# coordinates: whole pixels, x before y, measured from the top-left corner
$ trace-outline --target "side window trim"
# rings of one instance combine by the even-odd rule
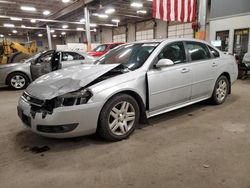
[[[191,63],[192,62],[191,59],[190,54],[189,54],[187,46],[186,41],[181,42],[183,43],[185,51],[186,57],[186,61],[187,63]]]

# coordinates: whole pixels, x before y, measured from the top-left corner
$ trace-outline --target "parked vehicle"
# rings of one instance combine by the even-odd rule
[[[8,86],[13,89],[22,89],[27,88],[28,84],[40,76],[53,71],[70,66],[88,63],[94,63],[95,59],[87,54],[78,52],[66,51],[59,51],[52,50],[39,53],[26,60],[22,63],[14,63],[10,64],[0,65],[0,86]]]
[[[108,43],[106,44],[102,44],[93,49],[90,53],[89,51],[88,54],[95,57],[99,57],[105,54],[110,50],[122,44],[125,44],[123,43]]]
[[[166,39],[131,43],[122,45],[103,56],[92,65],[86,65],[79,67],[72,67],[45,75],[36,80],[28,87],[20,98],[18,105],[18,114],[24,124],[34,132],[44,136],[60,138],[80,136],[90,134],[97,132],[104,138],[115,141],[121,140],[127,138],[135,129],[139,121],[144,121],[148,118],[195,103],[203,100],[210,99],[216,104],[221,104],[226,100],[227,96],[231,91],[231,86],[237,78],[238,69],[233,56],[224,54],[207,43],[199,40],[183,39]]]
[[[250,53],[246,53],[243,58],[242,63],[240,63],[238,64],[239,70],[239,78],[244,79],[247,77],[248,73],[250,70]]]

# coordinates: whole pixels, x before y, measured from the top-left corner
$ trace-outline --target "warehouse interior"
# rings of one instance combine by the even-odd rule
[[[250,4],[248,0],[102,0],[0,0],[0,155],[0,187],[153,187],[226,187],[250,187],[250,163],[249,159],[250,131],[249,117],[250,63]],[[116,135],[104,125],[111,126],[110,118],[119,106],[117,123],[123,122],[130,116],[124,112],[135,114],[131,128],[120,129],[120,133]],[[172,55],[161,55],[171,58],[162,58],[171,61],[160,62],[159,54],[167,45],[181,43],[183,52],[176,56],[177,62]],[[192,54],[196,49],[189,49],[192,42],[206,48],[207,58],[194,60]],[[137,62],[144,62],[134,69],[136,63],[128,65],[127,58],[134,46],[137,51],[130,58]],[[223,101],[213,103],[214,97],[223,93],[220,83],[227,84]],[[203,68],[199,63],[208,62],[212,64],[213,70],[204,64]],[[186,103],[181,96],[190,93]],[[64,107],[70,111],[61,116]],[[82,127],[78,133],[73,132],[81,125]],[[173,106],[178,98],[180,105]],[[126,111],[122,111],[123,105],[127,105]],[[203,98],[198,96],[199,92],[204,94]],[[221,77],[225,78],[225,82],[220,82]],[[150,81],[156,77],[158,82]],[[180,72],[174,73],[175,67]],[[93,129],[92,122],[96,124]],[[81,118],[78,123],[77,117]],[[24,107],[29,104],[29,108]]]

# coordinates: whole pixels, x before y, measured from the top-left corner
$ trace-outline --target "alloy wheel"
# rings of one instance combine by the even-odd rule
[[[119,135],[117,136],[124,135],[133,127],[133,126],[135,119],[135,110],[132,104],[126,101],[122,101],[124,102],[120,102],[113,107],[109,115],[108,122],[109,120],[108,124],[111,131],[114,135]]]
[[[216,97],[219,102],[222,102],[225,98],[227,94],[227,82],[224,80],[220,80],[217,86],[216,91]]]
[[[20,75],[16,75],[12,77],[10,81],[12,87],[18,89],[20,89],[24,87],[26,83],[26,81],[24,77]]]

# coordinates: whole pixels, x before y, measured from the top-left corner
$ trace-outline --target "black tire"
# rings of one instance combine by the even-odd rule
[[[222,75],[222,76],[219,77],[216,82],[213,93],[211,98],[211,102],[216,105],[218,105],[223,104],[226,99],[228,95],[230,86],[229,84],[230,84],[227,78],[227,77]],[[219,87],[220,83],[222,83],[223,81],[226,85],[226,88],[224,92],[225,93],[225,97],[224,95],[223,99],[220,100],[220,99],[217,92],[218,92]]]
[[[30,81],[29,80],[28,76],[26,74],[19,72],[14,72],[16,73],[12,73],[7,77],[7,81],[6,82],[9,87],[14,90],[19,90],[24,89],[28,86]],[[13,84],[12,79],[15,79],[13,78],[17,77],[20,76],[18,77],[23,78],[24,82],[23,81],[19,87],[17,87],[17,86]]]
[[[105,139],[112,141],[119,141],[128,138],[133,132],[138,124],[139,120],[140,113],[138,104],[136,100],[132,97],[130,95],[124,94],[119,94],[113,97],[107,102],[106,103],[101,111],[99,118],[97,133],[102,137]],[[130,108],[134,110],[135,118],[134,116],[134,121],[131,126],[131,127],[125,134],[121,135],[117,135],[112,132],[109,126],[109,123],[111,115],[110,114],[113,108],[120,104],[121,106],[123,102],[125,102],[132,106]],[[123,121],[127,120],[124,118],[126,117],[124,114]]]

